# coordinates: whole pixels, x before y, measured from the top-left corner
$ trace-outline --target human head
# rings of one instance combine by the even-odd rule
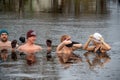
[[[26,35],[28,41],[31,41],[29,42],[34,43],[36,39],[36,32],[32,30],[29,30]]]
[[[25,43],[25,37],[22,36],[18,39],[23,43]]]
[[[36,32],[32,30],[29,30],[27,33],[26,38],[27,36],[27,40],[29,37],[36,36]]]
[[[47,46],[51,46],[52,42],[51,40],[47,39],[46,42]]]
[[[61,36],[61,42],[63,42],[65,40],[70,39],[72,38],[68,35],[65,35]]]
[[[6,42],[8,39],[8,34],[9,34],[7,30],[6,29],[2,29],[1,31],[0,29],[0,38],[2,42]]]
[[[15,48],[17,43],[17,40],[13,40],[11,43],[12,48]]]
[[[99,43],[101,38],[102,38],[102,35],[99,33],[94,33],[93,36],[94,40],[93,38],[94,41]]]

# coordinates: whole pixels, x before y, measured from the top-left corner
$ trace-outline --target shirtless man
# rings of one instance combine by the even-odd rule
[[[68,35],[64,35],[62,36],[61,37],[61,42],[57,47],[56,52],[59,59],[61,63],[65,63],[69,62],[69,60],[73,59],[72,60],[76,58],[74,57],[78,58],[77,57],[74,53],[73,55],[74,50],[78,49],[82,47],[82,44],[81,44],[77,42],[73,42],[71,41],[71,37]]]
[[[101,53],[105,53],[111,49],[110,45],[105,42],[101,34],[97,33],[93,33],[95,34],[89,36],[89,38],[85,44],[83,48],[84,49],[88,51],[93,51],[91,52],[97,53],[98,57],[100,54]],[[91,46],[90,44],[91,42]]]
[[[31,64],[36,62],[35,58],[35,54],[33,54],[42,50],[42,47],[38,45],[35,44],[36,38],[36,34],[33,30],[29,30],[26,35],[27,39],[26,43],[18,47],[18,49],[20,52],[24,52],[26,55],[26,59],[28,64],[31,65]]]
[[[3,61],[6,61],[8,56],[8,49],[9,49],[13,48],[11,46],[11,41],[8,40],[8,36],[9,34],[7,30],[3,29],[1,30],[0,31],[0,48],[1,54],[0,54]]]

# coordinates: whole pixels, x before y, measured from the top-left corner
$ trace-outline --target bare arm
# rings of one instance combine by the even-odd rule
[[[57,49],[57,53],[59,53],[65,45],[72,43],[69,39],[68,41],[66,40],[64,41],[58,45]]]
[[[37,48],[36,52],[38,52],[44,49],[40,46],[36,45],[36,50]]]
[[[75,50],[81,48],[82,48],[82,44],[73,44],[73,48],[72,46],[73,50]]]
[[[22,45],[18,47],[17,46],[17,51],[22,52]]]
[[[94,50],[95,46],[89,46],[90,43],[92,39],[92,35],[90,35],[90,36],[86,43],[84,44],[83,49],[89,51],[90,51]]]
[[[101,47],[106,50],[107,50],[107,51],[111,49],[110,45],[105,42],[103,38],[101,38],[101,43],[102,41]]]
[[[18,51],[21,50],[21,46],[20,45],[17,49]]]

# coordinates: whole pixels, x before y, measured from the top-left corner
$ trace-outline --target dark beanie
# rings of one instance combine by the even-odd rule
[[[33,30],[29,30],[27,33],[26,37],[28,38],[34,36],[36,36],[36,34]]]
[[[6,29],[2,29],[1,31],[0,29],[0,36],[2,33],[6,33],[8,35],[9,34],[7,30]]]

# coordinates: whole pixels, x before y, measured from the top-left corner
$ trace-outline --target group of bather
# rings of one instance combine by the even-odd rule
[[[20,43],[19,45],[17,40],[9,41],[9,34],[7,30],[5,29],[1,29],[0,32],[0,57],[2,61],[6,61],[8,57],[8,50],[12,51],[11,52],[11,58],[14,60],[18,59],[17,58],[16,50],[20,55],[25,54],[26,56],[25,58],[27,63],[30,65],[35,63],[36,62],[35,55],[36,52],[41,52],[39,51],[46,50],[47,52],[46,56],[47,54],[50,58],[52,56],[50,55],[52,50],[52,40],[46,40],[46,43],[47,47],[45,48],[41,47],[40,45],[36,44],[35,43],[37,36],[36,32],[34,30],[30,30],[26,33],[26,37],[22,37],[22,36],[18,39],[21,41],[21,45]],[[104,39],[100,33],[95,33],[91,35],[90,35],[88,39],[84,45],[78,42],[74,41],[73,42],[70,35],[62,35],[60,39],[60,44],[57,45],[56,50],[56,54],[61,63],[67,63],[71,61],[82,61],[82,58],[78,56],[75,54],[74,53],[75,50],[80,49],[86,50],[87,52],[91,52],[96,53],[94,54],[98,57],[100,57],[101,54],[107,54],[105,53],[111,49],[111,48],[109,44],[104,41]]]

